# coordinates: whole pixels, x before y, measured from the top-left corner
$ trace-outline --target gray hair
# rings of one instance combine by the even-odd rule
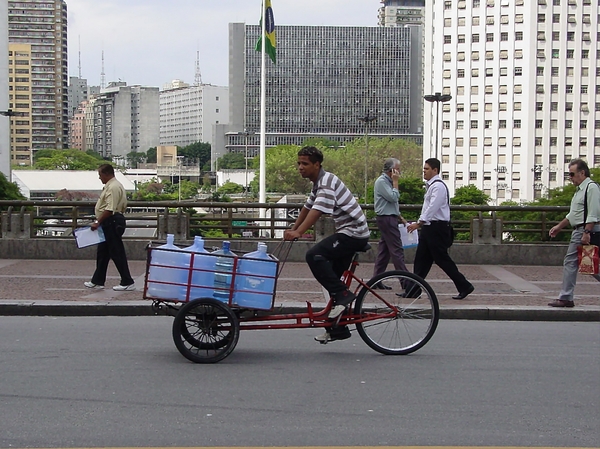
[[[399,160],[395,158],[389,158],[384,161],[383,169],[382,171],[386,173],[392,170],[395,166],[400,164]]]

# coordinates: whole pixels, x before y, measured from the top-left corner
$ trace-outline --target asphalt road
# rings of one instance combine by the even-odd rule
[[[171,337],[171,317],[2,317],[0,328],[0,447],[189,446],[329,446],[354,445],[525,446],[600,447],[600,329],[597,323],[539,322],[441,321],[432,341],[410,356],[383,356],[369,349],[356,333],[351,339],[322,346],[312,340],[315,330],[242,331],[238,345],[230,357],[215,365],[194,365],[178,354]]]

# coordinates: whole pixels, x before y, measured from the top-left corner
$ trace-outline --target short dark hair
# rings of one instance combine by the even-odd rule
[[[103,174],[110,175],[114,176],[114,169],[112,165],[110,164],[103,164],[98,167],[98,171]]]
[[[305,146],[299,150],[297,156],[307,156],[313,164],[317,162],[322,163],[324,158],[322,152],[317,148],[313,146]]]
[[[589,167],[586,162],[582,159],[580,158],[570,160],[569,167],[576,165],[577,169],[577,171],[584,171],[586,177],[590,177],[591,176],[590,172]]]
[[[433,169],[437,169],[438,173],[440,172],[441,167],[441,163],[439,159],[435,158],[430,158],[425,161],[425,164],[429,165],[429,167]]]

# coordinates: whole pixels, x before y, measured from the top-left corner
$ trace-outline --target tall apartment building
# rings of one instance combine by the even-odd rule
[[[159,91],[158,87],[127,86],[122,82],[117,83],[109,83],[108,87],[95,97],[93,104],[94,151],[106,157],[124,157],[130,152],[146,152],[149,148],[159,146]]]
[[[308,137],[321,137],[341,141],[349,140],[364,135],[366,126],[361,119],[369,115],[378,117],[369,126],[369,135],[419,138],[422,101],[411,103],[411,68],[420,67],[421,53],[411,47],[411,27],[277,26],[277,64],[272,64],[268,57],[266,118],[267,145],[300,144]],[[237,133],[249,132],[258,133],[260,128],[260,54],[254,50],[260,31],[259,26],[231,23],[230,28],[229,81],[230,115],[225,151],[245,151],[246,136]],[[249,154],[253,155],[257,153],[258,135],[249,137]],[[222,149],[217,141],[213,146],[213,161]]]
[[[598,0],[431,0],[426,5],[426,28],[432,32],[426,35],[425,84],[426,94],[440,93],[453,96],[450,102],[441,104],[432,103],[424,118],[424,148],[434,155],[439,151],[442,162],[442,177],[449,181],[451,192],[464,185],[472,184],[483,190],[498,204],[507,200],[522,201],[540,197],[549,189],[566,185],[568,177],[568,160],[579,157],[585,158],[591,166],[600,164],[600,89]],[[440,123],[436,129],[436,108],[440,106]],[[440,149],[433,148],[439,131]]]
[[[86,116],[85,112],[87,104],[87,101],[82,101],[79,105],[77,109],[69,121],[69,148],[85,151],[87,150],[85,137],[86,135]]]
[[[160,144],[184,146],[197,142],[212,142],[213,136],[213,125],[227,123],[229,115],[228,87],[224,87],[205,84],[200,84],[191,86],[179,80],[175,80],[166,85],[160,93]]]
[[[7,2],[3,1],[0,4],[0,43],[0,73],[0,111],[8,111],[9,99],[8,70],[8,7]],[[11,181],[10,156],[10,129],[9,125],[11,119],[7,116],[0,115],[0,171]]]
[[[14,88],[9,94],[9,107],[21,115],[11,122],[11,159],[13,163],[27,164],[31,158],[32,149],[63,148],[68,144],[68,100],[67,96],[68,80],[67,35],[67,6],[65,0],[8,0],[9,62],[9,83]]]

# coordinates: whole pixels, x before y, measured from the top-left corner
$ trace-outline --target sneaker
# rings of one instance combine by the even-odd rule
[[[119,285],[113,286],[113,290],[116,291],[132,291],[136,290],[136,288],[134,284],[129,284],[131,285]]]
[[[104,287],[104,285],[98,285],[88,281],[89,282],[84,282],[84,286],[90,289],[95,289],[95,288],[99,289],[103,289]]]
[[[335,295],[334,300],[334,306],[330,312],[327,318],[334,319],[341,315],[344,311],[348,305],[350,305],[355,298],[355,296],[350,290],[346,290]]]
[[[340,327],[334,327],[324,333],[324,334],[314,337],[315,341],[317,341],[322,344],[327,344],[328,342],[347,339],[351,337],[350,329],[346,326],[342,326]]]
[[[333,306],[327,318],[334,319],[338,317],[346,310],[346,306],[340,305],[337,305]]]

